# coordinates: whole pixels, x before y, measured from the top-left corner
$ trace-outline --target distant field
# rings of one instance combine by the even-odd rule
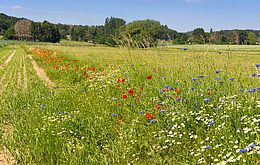
[[[216,45],[175,45],[162,48],[141,49],[104,47],[85,43],[65,42],[58,44],[23,44],[16,42],[0,48],[0,94],[1,98],[0,111],[0,119],[3,129],[1,145],[9,150],[13,160],[21,164],[62,164],[66,165],[85,164],[212,164],[244,164],[253,165],[260,161],[260,141],[259,137],[260,127],[260,46]],[[48,83],[42,71],[36,71],[37,67],[42,69],[47,73]]]

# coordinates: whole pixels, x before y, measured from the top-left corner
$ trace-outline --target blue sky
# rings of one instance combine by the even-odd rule
[[[213,30],[228,29],[260,29],[260,0],[0,0],[0,11],[9,15],[20,17],[25,17],[37,21],[47,20],[54,23],[78,24],[87,25],[97,25],[104,24],[105,18],[111,16],[123,18],[128,22],[135,20],[146,19],[154,19],[159,21],[163,24],[167,24],[171,28],[181,32],[194,30],[192,29],[201,27],[208,31],[211,27]]]

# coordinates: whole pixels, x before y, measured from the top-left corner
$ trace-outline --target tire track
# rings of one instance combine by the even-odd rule
[[[14,50],[11,55],[10,54],[8,58],[1,66],[0,64],[0,69],[2,69],[11,61],[14,56],[16,52],[16,50]]]
[[[12,51],[10,51],[10,52],[3,56],[0,60],[1,61],[7,57]]]
[[[46,82],[49,87],[54,86],[54,84],[49,78],[43,69],[39,67],[35,60],[34,61],[31,55],[28,56],[31,61],[32,65],[33,65],[34,69],[36,72],[38,76],[42,81]]]
[[[8,65],[14,57],[16,50],[14,50],[9,56],[7,60],[5,61],[3,65],[1,65],[0,69],[3,69],[4,67],[3,74],[0,79],[0,96],[4,98],[6,95],[8,98],[8,92],[13,93],[14,90],[16,85],[16,77],[13,77],[17,74],[15,72],[18,70],[17,65]],[[4,145],[0,147],[0,164],[3,165],[11,165],[16,164],[16,162],[14,158],[6,146],[5,147]],[[8,138],[12,131],[12,124],[8,123],[10,122],[5,122],[2,127],[3,140],[9,139]],[[10,88],[7,89],[8,86],[10,86]],[[8,80],[7,78],[8,76]]]

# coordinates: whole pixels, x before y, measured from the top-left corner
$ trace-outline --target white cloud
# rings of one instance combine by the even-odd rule
[[[16,5],[11,8],[14,10],[21,10],[26,9],[24,7],[19,5]]]

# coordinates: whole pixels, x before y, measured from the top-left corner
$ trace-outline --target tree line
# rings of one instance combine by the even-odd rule
[[[41,22],[34,22],[28,19],[12,17],[0,13],[0,35],[4,35],[4,39],[26,40],[31,41],[54,42],[52,43],[58,42],[62,39],[77,41],[82,41],[113,46],[122,45],[126,45],[132,47],[146,47],[157,46],[159,41],[166,41],[175,44],[251,44],[249,45],[258,44],[258,38],[260,38],[260,31],[254,30],[227,30],[213,31],[211,28],[209,32],[205,32],[203,28],[197,28],[190,32],[180,33],[174,30],[170,29],[167,25],[163,25],[158,21],[148,19],[144,20],[139,20],[128,23],[123,19],[114,17],[106,18],[104,25],[92,26],[57,24],[53,24],[47,21]]]

